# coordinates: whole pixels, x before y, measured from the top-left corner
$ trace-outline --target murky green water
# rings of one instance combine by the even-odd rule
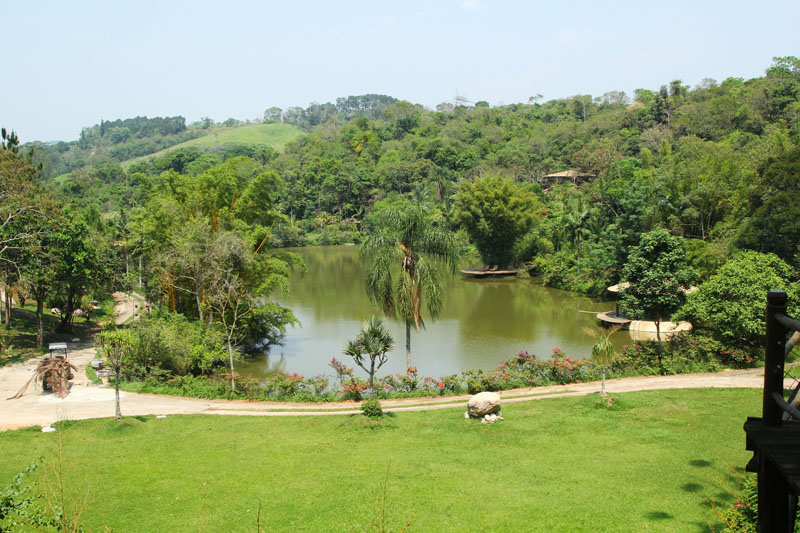
[[[523,350],[548,358],[556,346],[572,357],[581,358],[588,356],[595,339],[582,329],[597,327],[596,312],[613,309],[613,302],[595,300],[579,294],[542,287],[536,280],[514,278],[479,280],[465,278],[458,273],[446,281],[443,313],[436,321],[427,320],[427,328],[418,333],[412,329],[412,364],[417,367],[421,376],[444,376],[464,369],[479,367],[494,369],[508,356]],[[333,356],[351,366],[356,366],[342,352],[345,342],[356,335],[363,321],[380,310],[373,308],[365,293],[363,269],[355,246],[303,248],[295,250],[305,259],[308,270],[304,276],[294,275],[291,284],[291,294],[281,302],[292,308],[303,325],[287,330],[285,345],[272,347],[270,354],[241,363],[237,369],[243,374],[257,376],[276,370],[299,373],[308,376],[333,373],[328,364]],[[401,372],[405,369],[405,329],[401,321],[389,320],[388,323],[397,344],[379,375]],[[611,337],[617,347],[632,341],[626,331]]]

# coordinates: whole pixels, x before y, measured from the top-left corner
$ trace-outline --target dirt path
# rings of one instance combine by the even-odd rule
[[[114,413],[114,389],[90,383],[84,369],[95,356],[96,351],[90,343],[70,344],[70,361],[78,367],[68,396],[62,400],[56,395],[43,393],[40,386],[31,385],[21,399],[5,400],[16,393],[31,376],[39,361],[33,360],[0,368],[0,431],[34,425],[46,426],[56,421],[111,417]],[[209,400],[120,392],[122,416],[185,414],[209,414],[255,416],[292,416],[347,415],[361,412],[355,402],[317,403],[298,403]],[[607,392],[614,393],[647,390],[690,388],[761,388],[763,384],[763,369],[729,370],[718,373],[638,377],[607,380]],[[505,403],[584,395],[599,392],[600,382],[576,384],[504,391],[499,393]],[[386,411],[395,412],[465,407],[469,395],[460,396],[387,400],[380,402]],[[135,314],[135,300],[121,293],[115,293],[117,322],[123,322]],[[787,379],[787,387],[794,384]]]
[[[114,316],[116,324],[122,324],[132,319],[137,319],[136,314],[136,306],[138,302],[143,300],[143,298],[135,293],[129,294],[118,292],[112,294],[114,301]]]

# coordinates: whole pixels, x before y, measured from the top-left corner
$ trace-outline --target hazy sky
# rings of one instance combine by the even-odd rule
[[[540,92],[546,100],[580,94],[601,95],[610,90],[654,89],[676,78],[694,86],[704,78],[755,77],[763,75],[773,56],[800,55],[800,1],[637,1],[621,2],[474,0],[406,1],[193,1],[187,2],[155,1],[49,2],[0,0],[0,33],[4,47],[0,67],[0,125],[16,130],[22,141],[76,140],[82,128],[106,119],[183,115],[189,123],[207,115],[219,122],[230,117],[242,120],[259,118],[267,107],[307,106],[310,102],[330,102],[341,96],[378,92],[432,107],[458,94],[497,105],[523,101]]]

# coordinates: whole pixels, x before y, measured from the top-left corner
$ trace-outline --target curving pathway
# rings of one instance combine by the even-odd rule
[[[37,364],[36,358],[20,364],[0,368],[0,431],[36,425],[46,426],[56,421],[111,417],[114,413],[114,388],[92,384],[85,375],[85,369],[96,353],[91,341],[71,344],[70,361],[78,367],[69,395],[64,399],[52,394],[46,394],[32,384],[20,399],[4,400],[16,393],[29,378]],[[120,393],[122,416],[186,414],[205,414],[251,416],[300,416],[347,415],[361,413],[357,402],[305,403],[210,400],[124,392]],[[741,370],[729,370],[717,373],[623,378],[606,380],[607,393],[686,388],[762,388],[764,369]],[[600,382],[562,385],[504,391],[499,393],[504,403],[510,403],[562,397],[586,395],[599,392]],[[464,407],[470,395],[443,397],[415,398],[380,401],[384,410],[391,412],[414,411]],[[135,300],[121,293],[115,293],[117,322],[129,319],[135,312]],[[786,387],[794,383],[787,380]]]

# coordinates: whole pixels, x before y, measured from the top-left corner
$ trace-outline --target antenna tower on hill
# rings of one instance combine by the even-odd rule
[[[455,107],[462,106],[466,107],[473,103],[464,96],[458,94],[458,90],[456,88],[456,93],[454,98],[453,99],[453,103]]]

